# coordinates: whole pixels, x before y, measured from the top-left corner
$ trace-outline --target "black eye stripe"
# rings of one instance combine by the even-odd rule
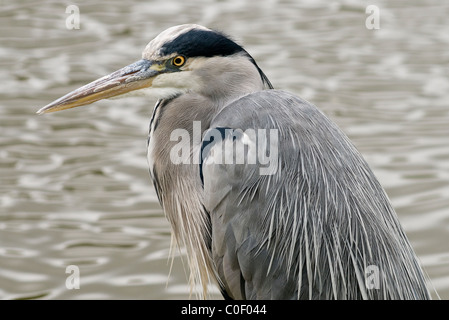
[[[210,30],[192,29],[180,35],[164,44],[160,49],[160,55],[167,56],[175,54],[179,54],[189,58],[223,56],[230,56],[238,53],[242,53],[247,56],[257,69],[266,87],[272,89],[273,87],[267,77],[258,66],[255,61],[242,46],[239,45],[225,35],[219,32]],[[177,65],[173,59],[171,63],[177,68],[183,65]]]
[[[162,46],[161,51],[162,56],[172,54],[175,52],[179,53],[191,58],[203,56],[201,57],[225,56],[232,55],[238,52],[242,52],[245,50],[239,45],[219,32],[194,29],[180,35],[176,38]]]

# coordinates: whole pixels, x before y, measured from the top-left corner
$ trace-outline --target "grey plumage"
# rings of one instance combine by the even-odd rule
[[[232,126],[239,128],[267,127],[279,130],[279,165],[281,169],[274,175],[259,176],[257,172],[257,165],[243,165],[238,169],[233,166],[214,165],[204,173],[205,202],[212,219],[212,252],[221,279],[236,298],[259,299],[377,299],[421,299],[429,297],[426,289],[415,290],[417,286],[425,289],[425,282],[413,251],[382,188],[362,157],[342,132],[314,106],[288,93],[280,91],[266,91],[248,95],[228,106],[213,119],[211,126]],[[381,273],[379,289],[365,289],[365,271],[369,265],[376,265]]]
[[[160,99],[154,109],[149,129],[148,156],[150,171],[159,199],[173,230],[173,245],[186,247],[191,274],[190,283],[202,286],[203,297],[207,297],[207,287],[210,282],[218,284],[226,298],[243,299],[430,299],[423,272],[385,192],[363,158],[343,132],[312,104],[284,91],[273,90],[266,76],[247,52],[225,35],[197,25],[184,25],[171,28],[163,32],[146,47],[141,61],[83,87],[41,109],[41,113],[65,109],[93,102],[101,98],[132,92],[142,94],[156,94]],[[379,282],[371,288],[371,270],[377,273]],[[178,163],[172,158],[185,150],[189,152]],[[99,93],[91,88],[100,88]]]

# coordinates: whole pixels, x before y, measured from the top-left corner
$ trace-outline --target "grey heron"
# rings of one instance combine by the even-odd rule
[[[39,114],[62,110],[92,103],[101,99],[131,95],[151,96],[158,98],[150,121],[148,144],[148,160],[152,179],[160,202],[172,227],[173,243],[186,248],[192,286],[198,286],[206,298],[209,283],[216,283],[226,299],[430,299],[425,276],[417,257],[384,190],[362,156],[337,125],[312,104],[288,92],[274,89],[267,77],[249,53],[241,46],[224,34],[199,25],[188,24],[169,28],[161,33],[146,46],[140,60],[71,92],[40,109]]]

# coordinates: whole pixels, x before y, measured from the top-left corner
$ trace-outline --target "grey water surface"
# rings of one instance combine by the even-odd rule
[[[449,3],[431,0],[389,1],[262,0],[138,1],[76,1],[80,14],[79,29],[73,29],[72,11],[65,11],[72,2],[2,0],[0,7],[0,299],[189,299],[185,258],[176,249],[174,263],[169,259],[170,227],[159,204],[149,176],[146,157],[146,143],[149,121],[155,101],[137,97],[97,102],[93,105],[42,116],[34,114],[39,108],[78,87],[139,59],[146,44],[160,32],[171,26],[186,23],[197,23],[229,33],[250,52],[277,88],[290,91],[314,103],[341,127],[364,155],[388,193],[407,234],[435,288],[443,299],[449,299]],[[366,28],[370,14],[365,11],[369,4],[379,7],[380,29]],[[65,269],[71,265],[79,267],[80,289],[71,288],[70,275]],[[217,290],[213,290],[212,298],[221,298]]]

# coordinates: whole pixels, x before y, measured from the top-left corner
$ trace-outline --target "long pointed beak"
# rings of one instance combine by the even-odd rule
[[[99,100],[113,97],[124,94],[131,91],[151,86],[154,78],[161,73],[160,65],[148,60],[143,59],[136,62],[81,87],[73,91],[54,101],[37,111],[38,114],[48,113],[72,108],[89,104]]]

